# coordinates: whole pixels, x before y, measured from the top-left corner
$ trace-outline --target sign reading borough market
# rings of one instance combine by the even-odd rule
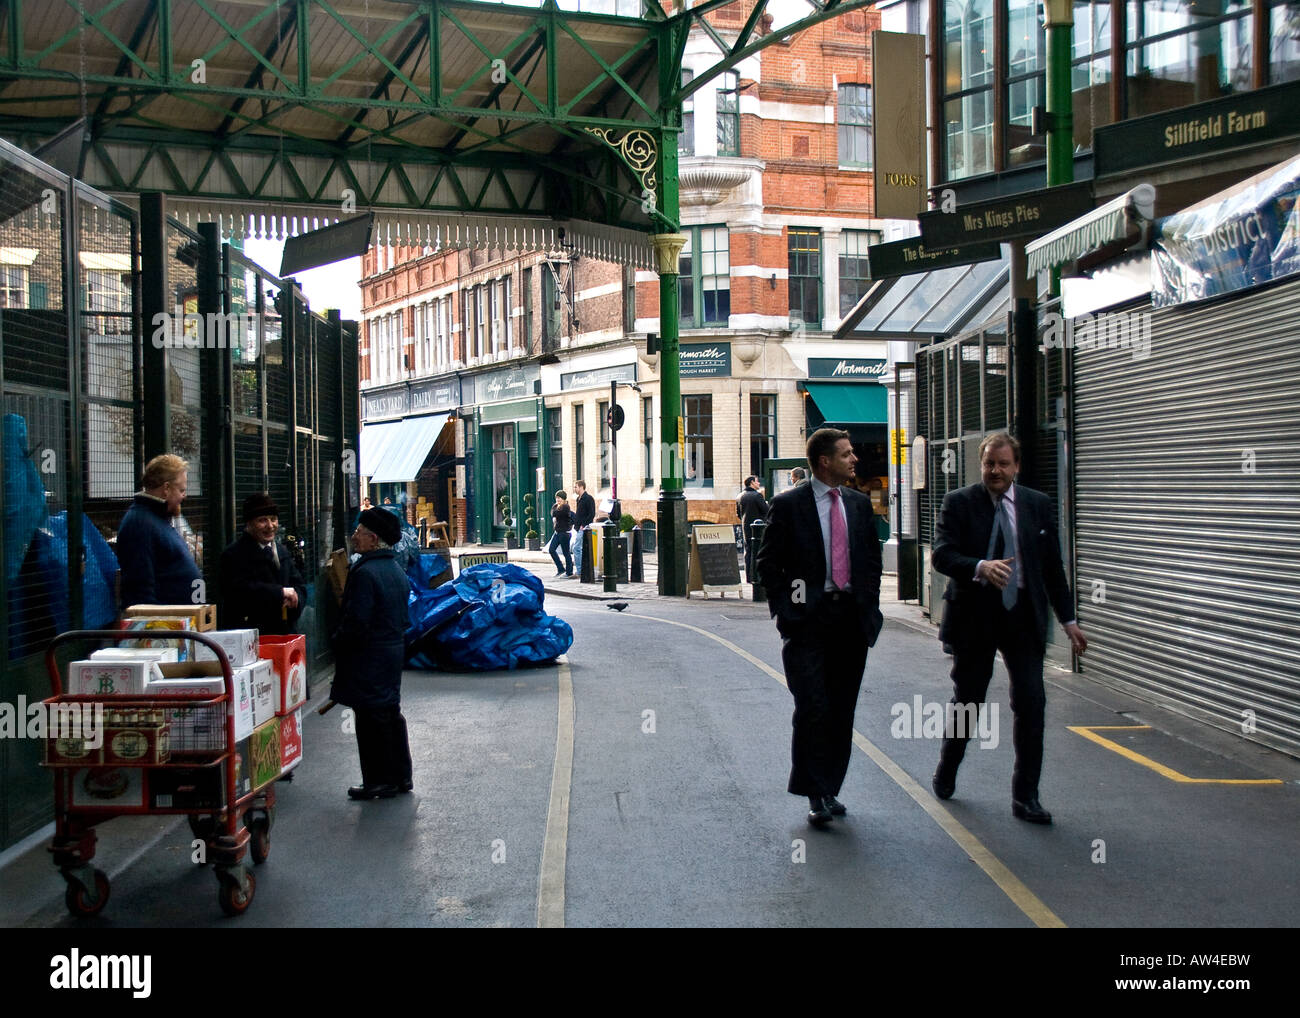
[[[809,358],[808,377],[879,382],[887,375],[887,361],[883,359],[857,359]]]
[[[731,375],[731,354],[730,343],[723,342],[711,344],[681,344],[679,351],[680,377],[723,377]]]
[[[928,249],[965,244],[999,242],[1041,236],[1082,216],[1094,207],[1091,181],[1077,183],[969,204],[959,204],[951,211],[936,210],[920,214],[921,239]]]

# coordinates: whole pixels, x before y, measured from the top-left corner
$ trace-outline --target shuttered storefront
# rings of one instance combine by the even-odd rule
[[[1150,348],[1074,349],[1077,572],[1079,615],[1091,645],[1081,663],[1087,677],[1292,754],[1300,754],[1300,315],[1300,282],[1290,282],[1228,300],[1150,313]],[[1100,315],[1095,324],[1115,325],[1117,316]]]

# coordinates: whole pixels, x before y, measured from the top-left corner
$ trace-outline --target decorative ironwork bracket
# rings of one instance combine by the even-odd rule
[[[620,137],[618,129],[587,126],[582,129],[599,138],[615,151],[636,176],[642,187],[642,199],[653,199],[652,209],[658,210],[658,189],[655,169],[658,153],[655,137],[649,131],[638,129],[628,131]]]

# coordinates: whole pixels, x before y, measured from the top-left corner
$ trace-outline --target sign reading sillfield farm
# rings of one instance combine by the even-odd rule
[[[680,377],[710,377],[729,376],[731,372],[731,351],[729,342],[710,344],[682,344],[679,351]]]

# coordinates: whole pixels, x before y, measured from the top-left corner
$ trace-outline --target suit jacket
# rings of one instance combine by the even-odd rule
[[[739,498],[737,504],[737,515],[742,521],[743,529],[747,542],[750,535],[750,525],[756,520],[765,517],[768,511],[768,504],[761,494],[756,489],[747,489]]]
[[[245,533],[223,551],[221,558],[221,590],[220,621],[222,629],[255,628],[265,635],[286,635],[296,632],[296,624],[306,601],[305,582],[288,548],[277,540],[278,565],[253,537]],[[287,619],[282,611],[284,587],[293,587],[298,593],[298,606],[287,610]]]
[[[763,541],[756,560],[759,577],[768,595],[770,612],[783,636],[797,636],[815,622],[822,607],[827,568],[820,520],[817,511],[813,487],[810,482],[779,494],[771,501]],[[850,555],[850,582],[863,626],[862,635],[869,646],[874,645],[884,621],[878,606],[882,571],[882,557],[869,498],[851,489],[840,487],[846,515]],[[796,595],[795,582],[802,579],[801,597]]]
[[[950,578],[943,598],[947,603],[938,636],[957,651],[984,638],[990,619],[1001,604],[1001,593],[994,585],[979,582],[974,576],[978,561],[987,558],[995,511],[992,500],[982,482],[949,493],[945,498],[939,516],[932,556],[933,567]],[[1049,604],[1062,624],[1075,618],[1073,595],[1064,571],[1051,501],[1044,493],[1016,484],[1015,492],[1018,553],[1016,565],[1026,580],[1021,595],[1028,597],[1034,613],[1038,643],[1046,648]]]

